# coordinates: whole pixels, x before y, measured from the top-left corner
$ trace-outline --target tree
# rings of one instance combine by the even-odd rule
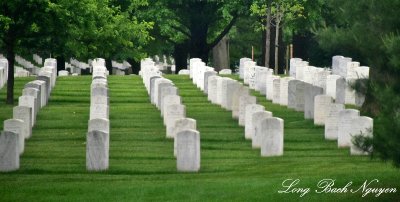
[[[7,104],[13,104],[14,72],[14,59],[16,51],[21,52],[29,52],[30,54],[34,51],[60,58],[75,57],[79,59],[85,59],[97,57],[112,58],[122,58],[133,57],[139,59],[144,56],[143,46],[150,40],[148,31],[153,24],[137,20],[135,13],[136,9],[140,6],[146,5],[146,0],[137,0],[127,1],[128,8],[124,11],[121,10],[121,6],[116,6],[111,4],[110,0],[83,0],[79,1],[61,0],[23,0],[19,1],[1,1],[0,6],[0,28],[5,31],[0,34],[0,38],[2,42],[0,45],[6,49],[6,54],[9,61],[9,75],[7,85]]]
[[[400,47],[400,19],[396,10],[400,5],[400,0],[386,1],[371,0],[359,1],[333,0],[328,2],[331,8],[336,8],[333,17],[327,20],[331,21],[329,25],[318,30],[317,35],[320,46],[326,51],[333,54],[340,54],[345,55],[371,67],[369,80],[364,79],[359,81],[355,87],[357,91],[366,92],[366,100],[361,109],[362,114],[374,117],[373,139],[365,138],[360,146],[367,148],[372,145],[373,147],[373,155],[378,156],[383,159],[393,161],[395,166],[400,167]]]
[[[287,0],[271,1],[265,2],[265,0],[261,0],[259,1],[255,1],[252,5],[252,13],[261,17],[262,21],[264,21],[265,25],[261,24],[261,29],[266,29],[265,56],[265,65],[269,64],[270,37],[270,33],[271,25],[275,26],[275,40],[274,47],[275,45],[274,58],[274,64],[275,74],[278,74],[279,48],[280,31],[285,23],[290,23],[297,18],[303,17],[302,12],[304,8],[303,5],[304,1],[300,0],[295,1],[291,0]],[[270,19],[267,17],[270,16]]]
[[[246,12],[246,7],[249,3],[242,1],[212,1],[214,0],[200,1],[193,0],[187,1],[173,1],[163,0],[161,1],[151,0],[148,9],[143,12],[143,18],[147,20],[151,20],[155,22],[156,28],[159,32],[155,37],[162,38],[173,46],[175,50],[175,56],[180,56],[183,58],[175,58],[177,64],[181,61],[186,61],[188,55],[192,58],[197,57],[202,59],[203,61],[208,62],[209,53],[212,49],[229,31],[235,23],[237,19],[242,13]],[[177,65],[176,71],[186,67]],[[185,65],[185,62],[180,63]]]
[[[0,29],[3,30],[0,34],[0,38],[2,42],[2,46],[4,47],[7,59],[9,64],[8,71],[7,91],[7,95],[6,104],[13,104],[14,100],[13,90],[14,88],[14,74],[15,52],[16,47],[21,45],[21,39],[25,38],[29,38],[39,31],[41,22],[45,22],[47,21],[42,21],[47,13],[46,9],[50,3],[48,0],[36,0],[32,1],[24,0],[19,1],[0,1]]]

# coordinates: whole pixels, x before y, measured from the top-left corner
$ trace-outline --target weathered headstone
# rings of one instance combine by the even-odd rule
[[[168,106],[174,104],[181,104],[182,102],[181,97],[178,95],[166,95],[163,100],[163,107],[161,111],[161,115],[164,117],[164,126],[166,123],[166,119],[164,115],[166,111],[167,107]]]
[[[257,66],[256,69],[256,83],[255,90],[260,92],[261,95],[266,95],[266,83],[267,77],[268,75],[272,75],[272,70],[268,68],[264,67]]]
[[[296,80],[290,80],[288,83],[288,108],[293,109],[297,108],[296,107],[296,85],[300,82],[302,81]]]
[[[87,170],[92,171],[103,171],[108,169],[109,163],[109,134],[101,131],[94,130],[87,133],[86,152],[86,166]]]
[[[198,131],[194,130],[184,130],[179,132],[176,136],[177,146],[177,170],[183,172],[198,172],[200,169],[200,134]]]
[[[352,120],[352,124],[353,126],[351,129],[350,133],[351,137],[361,136],[366,137],[372,138],[373,136],[373,119],[369,117],[364,116],[360,116]],[[351,155],[368,155],[371,151],[372,153],[372,148],[368,148],[370,149],[368,151],[364,151],[359,148],[354,144],[352,139],[350,150]]]
[[[210,76],[208,79],[208,86],[207,84],[208,92],[208,100],[215,104],[217,103],[217,91],[218,93],[217,86],[218,88],[217,84],[220,77],[218,76]]]
[[[26,136],[25,135],[25,139],[30,138],[32,134],[32,120],[31,122],[32,115],[31,117],[32,110],[30,107],[22,106],[17,106],[13,108],[13,119],[18,119],[23,121],[24,123],[23,132]]]
[[[356,79],[346,79],[347,84],[346,82],[345,95],[345,104],[350,104],[355,105],[356,103],[356,93],[354,89],[352,87],[354,84]]]
[[[335,100],[336,100],[336,82],[338,78],[339,80],[340,76],[338,75],[329,75],[327,76],[326,85],[326,94],[330,96]]]
[[[249,88],[246,86],[244,86],[240,84],[237,87],[236,91],[233,92],[232,99],[232,107],[231,105],[232,113],[232,118],[237,119],[238,119],[239,115],[239,108],[240,96],[247,95],[249,96],[250,95]]]
[[[62,71],[58,71],[58,75],[61,77],[62,76],[68,76],[69,74],[69,72],[64,70],[60,70]]]
[[[92,96],[90,102],[91,105],[95,105],[100,104],[105,105],[109,105],[109,97],[105,96],[98,95],[100,96]]]
[[[33,110],[35,110],[32,112],[36,114],[34,115],[37,116],[39,110],[41,105],[41,98],[40,91],[35,88],[24,88],[22,92],[22,95],[25,96],[33,96],[35,99],[35,106]]]
[[[149,86],[150,90],[149,91],[151,103],[154,104],[155,104],[154,101],[154,97],[153,99],[155,88],[155,82],[156,80],[162,78],[159,76],[154,76],[150,78],[150,88]]]
[[[215,71],[206,71],[204,74],[204,93],[207,94],[208,94],[208,85],[209,79],[212,75],[213,76],[217,75],[217,72]]]
[[[288,104],[288,95],[289,81],[293,80],[293,78],[291,77],[283,77],[285,78],[281,78],[280,83],[280,88],[279,103],[280,105],[287,106]]]
[[[231,75],[232,74],[232,70],[230,69],[223,69],[219,71],[219,74],[222,75]]]
[[[336,80],[336,96],[335,103],[345,104],[345,100],[346,88],[347,84],[346,86],[346,80],[344,78],[340,78]]]
[[[251,133],[253,134],[252,137],[252,148],[260,148],[261,144],[261,136],[262,136],[264,131],[261,131],[261,123],[265,118],[269,118],[273,117],[273,116],[272,112],[266,111],[261,111],[254,113],[252,116],[252,125],[253,127]]]
[[[226,97],[225,101],[223,98],[222,107],[223,107],[228,110],[232,110],[233,104],[233,100],[236,92],[241,90],[240,89],[241,84],[238,82],[234,80],[230,79],[227,83]]]
[[[159,101],[158,105],[161,112],[163,109],[164,103],[163,103],[165,96],[170,95],[178,95],[178,88],[174,86],[171,84],[168,84],[164,85],[160,85],[159,100]],[[161,113],[162,115],[164,114],[162,113]]]
[[[240,79],[244,79],[244,63],[247,61],[251,61],[251,59],[249,58],[241,58],[239,64],[239,75]]]
[[[339,116],[339,112],[342,110],[344,110],[344,105],[342,104],[332,103],[329,108],[326,119],[325,120],[325,139],[330,140],[337,140],[338,138],[338,128]]]
[[[20,96],[19,99],[18,106],[21,106],[30,107],[32,112],[31,115],[31,124],[33,127],[36,122],[36,117],[34,112],[35,110],[35,98],[32,96]]]
[[[284,145],[284,120],[276,117],[271,117],[273,118],[266,118],[261,121],[261,131],[264,131],[261,136],[261,156],[279,156],[283,155]]]
[[[100,131],[105,133],[110,134],[110,127],[109,120],[105,118],[95,118],[97,119],[93,119],[89,120],[88,127],[88,132],[95,131]]]
[[[323,93],[323,89],[320,87],[314,86],[311,84],[306,83],[305,85],[304,92],[304,118],[307,119],[313,119],[314,117],[314,99],[316,95],[324,94]]]
[[[186,109],[185,105],[179,104],[174,104],[172,105],[166,106],[166,110],[164,115],[166,119],[166,129],[167,127],[166,133],[166,137],[169,138],[174,138],[173,133],[175,121],[178,119],[185,118],[186,116]]]
[[[296,104],[295,110],[301,112],[299,111],[304,111],[305,100],[304,96],[305,96],[304,90],[305,92],[305,87],[306,83],[302,81],[301,81],[296,84],[296,90],[295,94]]]
[[[229,78],[222,77],[219,77],[218,81],[217,79],[217,104],[224,106],[223,104],[225,104],[226,106],[227,92],[227,87],[229,80]]]
[[[108,119],[109,117],[109,107],[108,105],[98,104],[94,104],[90,106],[90,120],[94,119],[103,118]]]
[[[174,138],[174,155],[176,158],[177,148],[177,139],[176,137],[178,133],[182,131],[191,129],[192,130],[196,130],[196,120],[189,118],[180,118],[182,119],[177,119],[175,122],[172,134]]]
[[[265,107],[261,105],[257,104],[250,104],[246,106],[245,111],[245,118],[244,116],[245,122],[245,139],[252,139],[253,133],[252,135],[253,129],[253,121],[252,117],[254,113],[262,111],[266,110],[265,109]]]
[[[20,160],[19,138],[19,134],[9,131],[2,131],[0,137],[0,172],[7,172],[14,171],[19,169],[20,164],[19,160]]]
[[[186,69],[183,69],[179,71],[178,74],[179,75],[189,75],[190,73],[190,71]]]
[[[256,104],[256,98],[255,96],[245,95],[241,95],[239,99],[239,122],[238,122],[240,126],[245,126],[245,118],[246,106],[250,104]]]
[[[344,109],[339,112],[338,133],[338,147],[350,147],[351,143],[351,136],[350,134],[352,130],[353,124],[353,119],[359,117],[359,111],[354,109]]]
[[[275,104],[279,104],[280,100],[280,86],[281,80],[280,78],[277,78],[273,79],[273,95],[272,102]]]
[[[273,100],[274,94],[274,87],[273,83],[274,79],[278,79],[281,77],[272,75],[271,76],[267,76],[266,87],[266,96],[267,100]]]
[[[19,154],[22,154],[24,151],[25,136],[27,136],[27,134],[24,134],[24,124],[23,120],[17,119],[8,119],[4,121],[4,126],[3,124],[4,131],[9,131],[18,134],[18,142]]]
[[[327,95],[316,95],[314,99],[314,124],[317,125],[325,125],[325,121],[327,116],[329,112],[330,106],[331,105],[333,101],[331,96]]]
[[[150,97],[152,97],[154,99],[153,102],[156,106],[158,108],[159,108],[158,104],[158,100],[160,95],[159,96],[160,92],[160,87],[166,83],[168,83],[172,85],[172,81],[164,78],[159,78],[161,79],[156,79],[155,81],[154,88],[154,92],[153,90],[154,95]]]

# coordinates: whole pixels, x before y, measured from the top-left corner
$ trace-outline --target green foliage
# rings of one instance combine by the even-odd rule
[[[147,0],[136,0],[126,1],[126,7],[123,12],[121,6],[112,4],[117,2],[106,0],[83,0],[79,1],[61,0],[48,1],[46,0],[33,0],[31,1],[2,1],[1,6],[4,10],[0,13],[0,28],[6,31],[10,29],[15,33],[16,42],[15,47],[18,52],[26,52],[30,54],[34,51],[47,55],[51,54],[55,56],[74,57],[81,59],[100,57],[121,59],[132,58],[141,59],[144,55],[143,47],[150,40],[149,31],[152,27],[152,23],[138,20],[135,14],[139,6],[143,6],[147,4]],[[7,39],[3,31],[0,36],[3,41]]]
[[[361,1],[331,0],[328,5],[336,11],[331,13],[331,17],[325,27],[321,29],[316,33],[320,44],[323,49],[332,55],[340,54],[348,56],[358,61],[371,67],[370,72],[370,80],[367,82],[361,82],[360,86],[364,89],[363,85],[368,87],[366,103],[362,106],[362,111],[367,114],[374,116],[375,123],[374,129],[373,146],[375,155],[387,160],[392,160],[396,166],[400,166],[400,124],[399,120],[400,102],[400,34],[399,35],[400,22],[397,9],[400,5],[400,0],[387,1],[369,0]]]
[[[289,42],[291,41],[292,35],[295,30],[299,28],[295,27],[295,22],[299,19],[305,18],[304,11],[304,5],[308,1],[304,0],[281,0],[277,1],[273,1],[271,7],[272,20],[272,24],[278,20],[283,28],[283,34],[284,41]],[[258,16],[260,20],[254,22],[255,30],[265,30],[267,10],[267,4],[266,0],[257,0],[259,1],[254,1],[250,8],[251,12],[251,15]]]

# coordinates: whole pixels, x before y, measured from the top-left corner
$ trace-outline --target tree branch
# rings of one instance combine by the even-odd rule
[[[211,50],[214,46],[218,44],[221,39],[227,34],[235,23],[238,17],[238,16],[239,15],[235,14],[229,23],[219,35],[209,44],[207,44],[207,50]]]
[[[187,32],[187,31],[180,27],[173,25],[171,25],[171,29],[172,28],[182,33],[188,37],[190,38],[191,37],[190,33]]]

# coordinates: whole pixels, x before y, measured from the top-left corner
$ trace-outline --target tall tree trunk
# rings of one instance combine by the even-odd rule
[[[212,51],[213,55],[213,67],[214,67],[216,71],[218,71],[222,69],[229,69],[229,60],[228,45],[228,41],[227,36],[224,36],[220,42],[214,47]]]
[[[275,37],[275,74],[278,74],[278,68],[279,62],[278,58],[279,54],[279,33],[280,25],[280,21],[277,16],[276,24]]]
[[[174,49],[173,56],[175,60],[175,67],[176,67],[175,71],[176,75],[180,70],[185,69],[187,69],[187,61],[188,53],[187,46],[187,42],[185,42],[181,44],[176,44],[174,45]]]
[[[57,71],[64,70],[65,70],[65,60],[64,56],[58,56],[56,57],[57,63]]]
[[[11,105],[14,104],[14,73],[15,55],[14,48],[15,44],[15,40],[12,33],[11,32],[11,28],[8,32],[8,38],[5,44],[6,44],[8,65],[8,70],[7,89],[7,96],[6,103]]]
[[[267,17],[265,27],[266,25],[265,40],[265,50],[264,61],[264,65],[265,67],[269,67],[270,57],[270,50],[271,32],[270,24],[271,18],[271,8],[272,0],[268,0],[267,9]]]

